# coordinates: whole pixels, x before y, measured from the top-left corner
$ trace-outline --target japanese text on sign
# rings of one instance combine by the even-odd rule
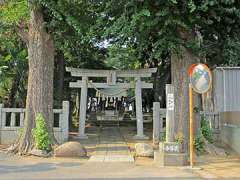
[[[174,94],[167,94],[167,110],[174,110]]]

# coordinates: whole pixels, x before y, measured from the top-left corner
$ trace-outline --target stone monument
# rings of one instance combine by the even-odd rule
[[[172,85],[168,84],[166,86],[166,141],[164,142],[160,142],[159,145],[159,151],[155,152],[154,157],[155,162],[159,165],[162,166],[183,166],[188,164],[188,157],[186,151],[186,149],[183,143],[183,137],[176,137],[175,131],[174,114],[174,88]]]

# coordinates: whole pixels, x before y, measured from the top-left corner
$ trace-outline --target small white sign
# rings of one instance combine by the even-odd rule
[[[174,110],[174,94],[167,94],[167,110]]]

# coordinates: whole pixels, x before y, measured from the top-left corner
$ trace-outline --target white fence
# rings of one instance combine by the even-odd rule
[[[161,138],[162,140],[164,133],[164,118],[165,120],[165,127],[166,125],[166,111],[168,110],[161,108],[160,109],[160,105],[158,102],[154,102],[153,105],[153,142],[154,144],[158,144]],[[214,134],[214,140],[220,140],[217,138],[219,138],[218,136],[220,132],[221,128],[220,114],[217,112],[210,112],[200,111],[200,113],[199,115],[205,119],[207,121],[208,121],[210,127]]]
[[[0,104],[0,144],[10,144],[14,142],[16,140],[19,135],[20,129],[23,127],[25,114],[25,109],[21,108],[4,108],[2,104]],[[68,140],[69,124],[68,125],[69,109],[69,102],[67,101],[63,101],[62,105],[62,109],[55,109],[53,110],[54,116],[54,134],[56,139],[60,144]]]

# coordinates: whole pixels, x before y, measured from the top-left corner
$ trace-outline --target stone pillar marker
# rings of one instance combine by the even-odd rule
[[[11,114],[11,119],[10,126],[13,127],[16,125],[16,115],[13,111]]]
[[[174,117],[174,89],[173,85],[169,84],[166,84],[166,142],[174,142],[174,132],[175,128]]]
[[[79,133],[78,138],[81,139],[86,139],[87,137],[85,133],[85,126],[86,116],[87,104],[87,100],[88,84],[88,77],[83,76],[82,79],[83,85],[81,89],[81,93],[80,106],[79,125]]]
[[[24,121],[25,113],[23,111],[20,115],[20,127],[23,127],[24,125]]]
[[[135,79],[136,83],[135,88],[135,92],[136,108],[136,112],[137,128],[137,135],[133,137],[135,138],[133,139],[147,139],[149,138],[145,136],[143,130],[143,120],[142,103],[142,90],[141,83],[142,85],[141,79],[140,77],[136,77]]]
[[[62,124],[63,126],[62,125],[63,130],[63,137],[64,141],[68,141],[69,125],[68,118],[69,120],[69,101],[64,101],[62,102],[63,116],[61,120],[63,121],[60,123],[64,123]]]
[[[3,111],[4,105],[2,104],[0,104],[0,115],[1,127],[5,127],[6,125],[6,112]]]
[[[153,143],[154,145],[159,143],[160,137],[160,102],[153,102]]]
[[[167,117],[166,116],[166,109],[162,108],[160,108],[160,123],[159,121],[160,127],[160,139],[163,138],[164,134],[163,122],[163,118]]]
[[[3,125],[2,120],[2,112],[3,104],[0,104],[0,129]]]
[[[187,160],[188,158],[187,153],[184,152],[183,144],[175,141],[175,136],[174,138],[175,132],[175,127],[174,112],[174,108],[178,108],[174,106],[174,88],[171,84],[167,84],[166,87],[166,142],[160,142],[159,145],[159,151],[154,154],[155,155],[154,159],[159,165],[164,166],[182,166],[187,165]]]

